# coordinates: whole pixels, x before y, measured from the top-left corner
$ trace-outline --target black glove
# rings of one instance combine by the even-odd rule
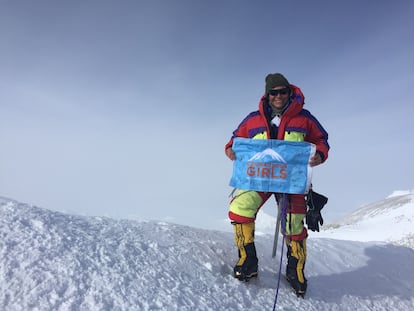
[[[319,232],[319,223],[322,227],[323,223],[323,218],[320,212],[320,211],[313,210],[309,210],[306,215],[306,223],[309,230]]]
[[[312,190],[310,190],[307,197],[307,204],[309,208],[307,212],[306,219],[306,223],[309,230],[319,232],[319,225],[322,226],[323,224],[323,219],[321,214],[321,210],[328,201],[328,198],[320,194],[315,192]]]

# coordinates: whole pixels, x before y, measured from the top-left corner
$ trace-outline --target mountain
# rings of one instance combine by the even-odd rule
[[[283,244],[279,244],[276,259],[271,258],[273,236],[266,234],[257,236],[256,243],[260,265],[259,278],[246,283],[235,280],[230,274],[237,255],[231,233],[199,229],[162,222],[148,222],[69,215],[44,209],[5,198],[0,198],[0,310],[272,310],[277,285],[279,260]],[[280,282],[277,310],[414,310],[414,271],[411,266],[414,259],[414,250],[406,247],[379,242],[366,242],[339,240],[315,237],[308,240],[308,258],[306,269],[309,286],[306,299],[298,299],[288,288],[284,281]],[[384,231],[392,231],[392,227],[385,227]]]
[[[414,189],[407,191],[396,191],[386,198],[382,200],[364,206],[342,219],[336,223],[325,226],[320,236],[332,238],[360,241],[383,241],[408,246],[414,249]]]
[[[268,157],[274,160],[284,163],[286,163],[286,162],[281,155],[280,156],[277,152],[270,148],[268,148],[261,152],[256,154],[247,161],[255,161],[263,159],[266,157]]]

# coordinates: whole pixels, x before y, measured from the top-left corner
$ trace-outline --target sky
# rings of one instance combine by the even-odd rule
[[[142,1],[1,1],[0,5],[0,117],[0,195],[46,208],[70,213],[132,219],[155,219],[206,228],[227,228],[227,218],[232,162],[224,156],[224,146],[237,126],[248,113],[257,109],[259,100],[264,91],[264,78],[268,73],[281,72],[305,94],[305,106],[328,130],[331,149],[328,161],[313,170],[313,189],[330,197],[324,211],[325,221],[334,221],[365,204],[382,199],[396,190],[414,189],[413,103],[407,92],[414,86],[414,26],[412,1],[284,1]],[[275,202],[268,202],[262,210],[276,215]]]

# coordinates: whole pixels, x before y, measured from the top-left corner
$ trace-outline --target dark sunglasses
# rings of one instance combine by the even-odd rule
[[[268,91],[268,94],[273,96],[277,96],[279,94],[284,95],[289,94],[290,90],[289,88],[282,88],[284,89],[279,89],[277,90],[273,89]]]

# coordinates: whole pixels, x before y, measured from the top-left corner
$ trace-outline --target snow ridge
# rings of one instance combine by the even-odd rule
[[[324,227],[322,235],[328,237],[332,237],[350,240],[365,241],[385,241],[407,246],[414,248],[413,238],[414,232],[414,190],[408,191],[396,191],[391,195],[384,199],[367,205],[362,207],[336,223]]]
[[[268,235],[258,236],[256,245],[260,264],[259,278],[247,284],[235,280],[230,274],[237,255],[231,233],[199,229],[161,222],[142,222],[94,217],[73,216],[47,210],[0,197],[0,309],[5,310],[248,310],[269,310],[273,306],[277,277],[277,262],[271,258],[272,236]],[[308,240],[307,276],[309,287],[306,299],[297,299],[283,281],[280,288],[278,310],[409,310],[414,308],[414,272],[411,268],[414,257],[414,250],[404,247],[379,243],[367,243],[313,238]],[[280,256],[281,244],[279,244],[277,258]]]

